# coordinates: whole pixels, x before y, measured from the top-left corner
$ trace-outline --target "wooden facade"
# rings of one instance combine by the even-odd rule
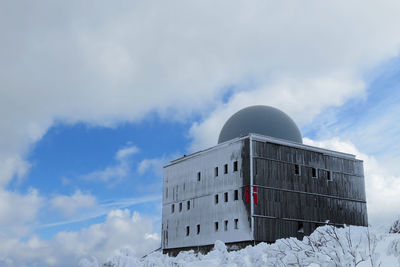
[[[317,227],[327,223],[339,226],[346,224],[352,225],[367,226],[368,222],[367,217],[365,189],[364,182],[363,165],[362,161],[347,157],[341,157],[311,150],[255,140],[252,144],[253,152],[254,180],[253,185],[256,191],[258,203],[254,205],[254,240],[271,242],[284,237],[301,237],[312,233]]]

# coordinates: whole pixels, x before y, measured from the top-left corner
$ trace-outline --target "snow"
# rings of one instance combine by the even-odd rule
[[[279,239],[273,244],[261,243],[255,246],[249,246],[241,250],[228,252],[224,242],[216,241],[213,250],[205,255],[192,252],[181,252],[177,257],[170,257],[159,252],[154,252],[143,258],[136,258],[130,250],[120,251],[119,255],[112,257],[105,263],[99,264],[96,258],[84,259],[80,262],[80,267],[97,267],[166,266],[205,266],[209,267],[218,266],[327,266],[357,266],[364,267],[369,266],[373,267],[382,266],[400,266],[400,234],[368,227],[347,226],[343,228],[335,228],[331,226],[324,226],[316,229],[311,236],[305,238],[301,241],[294,238]]]

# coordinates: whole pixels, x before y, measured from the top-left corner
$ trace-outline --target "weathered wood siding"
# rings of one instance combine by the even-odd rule
[[[329,220],[330,223],[339,225],[344,224],[367,226],[367,216],[363,166],[362,161],[344,157],[335,156],[305,149],[267,142],[253,141],[254,186],[257,187],[258,204],[254,206],[255,229],[253,238],[257,241],[267,241],[272,242],[279,238],[285,237],[309,235],[315,228]],[[312,168],[316,169],[318,175],[313,179]],[[300,174],[295,173],[295,165],[299,166]],[[328,182],[328,171],[332,179]]]

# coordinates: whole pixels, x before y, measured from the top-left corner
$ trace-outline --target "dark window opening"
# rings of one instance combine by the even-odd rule
[[[174,213],[174,209],[175,211],[174,207],[175,207],[173,203],[171,206],[171,213]]]
[[[183,189],[185,192],[186,185],[185,187],[185,182],[183,185]]]
[[[200,225],[198,223],[197,228],[197,235],[200,234]]]
[[[312,168],[312,176],[313,178],[317,178],[317,172],[316,168]]]
[[[327,171],[327,179],[328,181],[332,181],[332,175],[331,171]]]
[[[298,225],[297,232],[300,233],[304,233],[304,231],[303,222],[300,222],[299,220]]]
[[[215,204],[218,204],[218,195],[219,194],[215,195]]]
[[[227,202],[228,202],[228,192],[225,192],[224,195],[224,201]]]
[[[217,221],[216,223],[215,221],[215,231],[218,231],[219,226]]]
[[[199,171],[197,174],[197,180],[200,181],[201,179],[201,174]]]
[[[233,170],[234,172],[238,171],[238,161],[235,161],[233,165]]]
[[[238,194],[238,190],[235,190],[234,193],[234,200],[238,200],[239,199]]]
[[[228,220],[225,220],[224,223],[224,230],[227,231],[228,231]]]
[[[300,166],[296,164],[295,167],[295,173],[296,175],[300,175]]]
[[[215,167],[215,177],[219,176],[218,175],[218,167]]]
[[[238,219],[234,219],[234,223],[235,229],[238,229]]]
[[[228,172],[228,164],[225,164],[224,167],[224,173],[227,174]]]
[[[190,232],[190,227],[188,226],[186,226],[186,236],[189,236]]]
[[[168,186],[166,189],[166,198],[168,198]]]
[[[190,201],[187,201],[187,210],[190,210]]]
[[[183,211],[182,210],[182,203],[179,203],[179,212]]]

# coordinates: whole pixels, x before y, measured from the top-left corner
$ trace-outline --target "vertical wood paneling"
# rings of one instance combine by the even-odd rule
[[[269,218],[255,217],[255,240],[272,242],[279,238],[292,236],[300,238],[304,235],[308,235],[326,221],[335,224],[361,225],[366,226],[368,222],[367,217],[363,168],[362,161],[322,154],[318,152],[265,142],[254,141],[253,145],[254,157],[254,184],[268,188],[258,187],[259,204],[254,207],[254,215],[273,217]],[[317,168],[318,178],[312,178],[312,168]],[[299,221],[302,221],[304,233],[298,233]],[[295,164],[300,165],[300,175],[295,174]],[[332,181],[328,181],[328,172],[331,173]],[[292,192],[283,190],[299,191],[303,193]]]

